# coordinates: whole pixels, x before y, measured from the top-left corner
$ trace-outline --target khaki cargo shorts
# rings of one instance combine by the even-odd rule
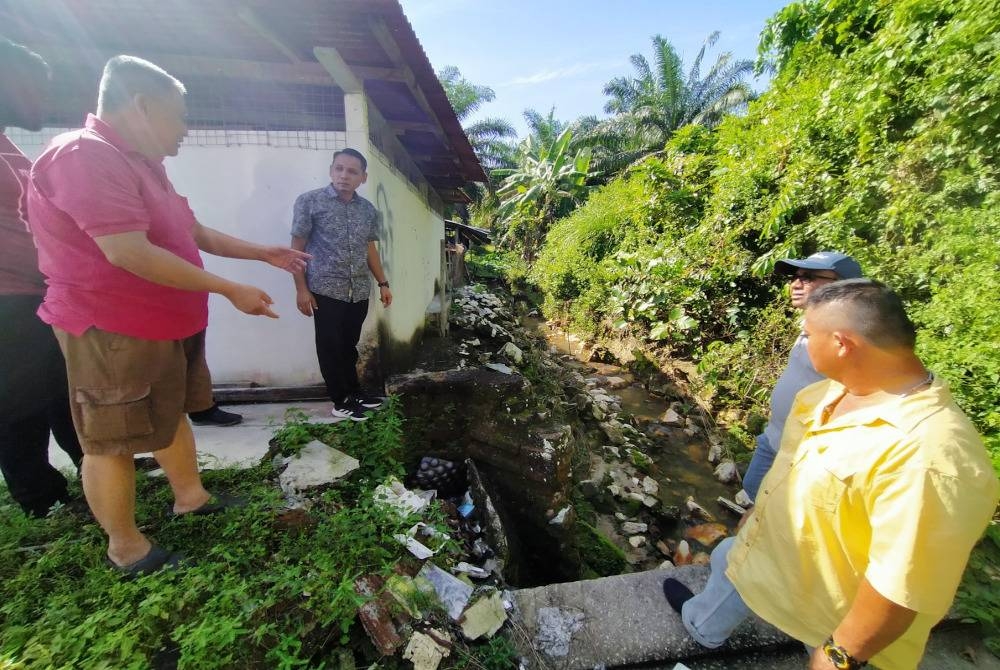
[[[182,340],[145,340],[91,328],[78,337],[54,327],[55,335],[65,356],[73,420],[84,453],[94,455],[129,455],[159,450],[171,445],[183,413],[208,409],[213,405],[211,379],[205,358],[205,331]]]

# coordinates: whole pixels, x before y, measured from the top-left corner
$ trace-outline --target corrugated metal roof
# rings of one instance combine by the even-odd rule
[[[33,0],[0,0],[0,33],[41,53],[54,66],[60,109],[54,121],[76,123],[94,106],[100,70],[107,57],[124,52],[157,62],[190,85],[189,98],[193,121],[212,127],[212,114],[219,115],[219,101],[239,94],[240,125],[249,128],[269,114],[267,110],[282,101],[289,111],[285,125],[290,129],[343,129],[342,92],[316,61],[314,47],[334,47],[352,71],[425,178],[446,202],[466,199],[458,186],[466,181],[485,181],[484,173],[422,47],[397,0]],[[252,98],[261,102],[262,110],[254,110],[244,101]]]

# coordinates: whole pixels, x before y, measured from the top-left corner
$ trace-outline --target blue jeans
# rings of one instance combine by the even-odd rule
[[[763,479],[771,467],[775,459],[777,451],[769,443],[762,433],[756,437],[757,445],[748,468],[743,478],[743,488],[753,501],[755,500]]]
[[[687,601],[682,607],[681,618],[684,626],[695,641],[706,648],[717,648],[726,641],[738,625],[752,614],[725,573],[728,564],[727,555],[736,538],[730,537],[722,541],[711,554],[711,574],[704,590]]]

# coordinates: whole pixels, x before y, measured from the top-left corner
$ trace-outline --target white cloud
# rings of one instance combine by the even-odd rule
[[[580,63],[564,67],[544,69],[529,75],[517,77],[499,85],[500,87],[523,86],[537,85],[559,79],[566,79],[599,70],[621,66],[617,61],[604,61],[600,62]]]

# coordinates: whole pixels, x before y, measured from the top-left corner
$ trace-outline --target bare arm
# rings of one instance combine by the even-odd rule
[[[296,301],[299,311],[303,314],[311,317],[318,307],[315,297],[308,288],[305,276],[305,268],[292,272],[296,293]],[[292,236],[290,245],[291,249],[304,252],[308,240],[300,237]]]
[[[296,250],[285,247],[264,245],[249,242],[196,223],[192,233],[200,250],[214,255],[232,258],[262,261],[293,273],[304,270],[305,263],[310,257],[302,249]]]
[[[229,281],[196,266],[168,251],[149,242],[145,232],[135,231],[96,237],[95,241],[107,260],[113,265],[154,283],[189,291],[205,291],[222,295],[231,301],[239,310],[249,314],[277,317],[269,308],[273,301],[266,293],[254,287]]]
[[[376,244],[374,241],[369,241],[367,248],[367,265],[378,283],[382,283],[386,282],[385,276]],[[380,287],[380,300],[385,307],[389,307],[392,302],[392,293],[389,287]]]
[[[860,661],[866,661],[900,637],[909,627],[916,616],[916,612],[903,607],[889,600],[876,591],[866,579],[861,582],[856,596],[847,614],[832,634],[834,642]],[[834,667],[823,652],[821,648],[817,648],[810,661],[809,670],[820,670]]]

